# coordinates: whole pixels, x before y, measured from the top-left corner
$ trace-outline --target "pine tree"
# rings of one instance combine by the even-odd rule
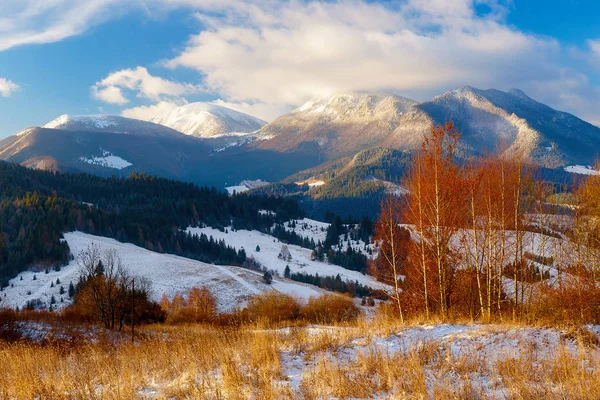
[[[266,284],[270,285],[271,284],[273,279],[272,274],[268,271],[266,271],[263,275],[263,280]]]
[[[284,277],[286,278],[290,278],[291,274],[291,271],[289,265],[286,265],[286,267],[284,271]]]

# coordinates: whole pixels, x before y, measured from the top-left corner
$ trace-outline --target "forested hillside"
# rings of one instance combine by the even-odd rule
[[[213,188],[200,188],[194,185],[140,174],[133,175],[128,178],[103,178],[86,174],[65,174],[30,170],[14,164],[0,162],[0,283],[6,285],[7,280],[30,266],[45,268],[59,267],[68,261],[70,253],[68,245],[60,240],[63,232],[75,230],[113,238],[123,242],[130,242],[154,251],[178,254],[208,262],[240,264],[245,260],[245,254],[204,236],[190,236],[179,229],[202,224],[218,228],[231,225],[235,228],[265,230],[277,222],[304,216],[295,201],[266,196],[240,195],[232,197]],[[260,209],[269,209],[276,213],[260,214]]]
[[[372,148],[360,152],[352,157],[345,157],[338,160],[327,162],[316,167],[301,171],[287,178],[281,182],[254,189],[254,193],[292,197],[299,201],[308,216],[318,219],[324,219],[326,213],[332,213],[347,218],[358,220],[365,216],[376,219],[379,209],[379,205],[385,196],[390,193],[402,193],[400,183],[404,173],[410,165],[412,158],[411,153],[385,148]]]

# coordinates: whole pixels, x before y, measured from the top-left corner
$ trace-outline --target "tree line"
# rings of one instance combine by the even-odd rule
[[[379,243],[378,256],[369,268],[371,273],[392,287],[390,291],[399,318],[403,319],[407,314],[446,318],[461,316],[486,320],[515,320],[557,317],[585,322],[600,321],[600,199],[600,176],[591,176],[582,182],[574,181],[570,205],[551,204],[548,199],[565,188],[537,178],[537,173],[516,150],[460,162],[457,157],[460,135],[450,121],[442,126],[435,126],[426,137],[403,182],[409,193],[402,199],[391,197],[382,202],[380,216],[376,224],[375,241]]]
[[[87,174],[66,174],[32,170],[10,163],[0,162],[0,188],[2,195],[0,202],[0,286],[6,286],[9,279],[32,265],[45,266],[65,265],[70,257],[68,245],[62,238],[62,233],[77,230],[92,234],[114,238],[122,242],[129,242],[150,250],[186,256],[204,261],[242,265],[245,255],[230,248],[224,242],[216,242],[210,238],[194,236],[181,231],[189,226],[205,225],[220,229],[230,225],[237,229],[269,230],[275,223],[305,216],[295,201],[274,197],[243,194],[231,197],[215,188],[201,188],[192,184],[134,173],[128,178],[103,178]],[[260,213],[264,209],[272,210],[274,213]]]

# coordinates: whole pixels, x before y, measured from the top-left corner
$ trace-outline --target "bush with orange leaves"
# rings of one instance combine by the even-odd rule
[[[325,294],[318,297],[310,297],[309,302],[301,309],[301,317],[311,322],[323,324],[329,324],[341,322],[349,322],[354,321],[358,318],[360,311],[352,299],[346,296],[335,294]]]
[[[600,288],[594,280],[578,277],[570,280],[570,282],[553,287],[546,285],[542,287],[536,301],[532,304],[529,317],[532,321],[543,321],[552,324],[570,323],[579,324],[589,323],[596,324],[600,323]]]
[[[275,323],[294,320],[300,315],[300,304],[291,296],[272,290],[253,297],[249,300],[247,308],[248,316],[252,321],[257,321],[262,320],[271,323]]]
[[[161,308],[167,313],[167,323],[174,323],[212,322],[216,316],[217,312],[216,301],[214,297],[208,288],[204,286],[200,288],[194,287],[189,290],[186,299],[181,293],[177,293],[171,301],[164,294],[160,303]]]

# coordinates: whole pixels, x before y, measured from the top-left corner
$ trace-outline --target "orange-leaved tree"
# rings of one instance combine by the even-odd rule
[[[374,239],[379,245],[377,255],[369,267],[370,274],[380,281],[388,285],[392,288],[389,292],[390,297],[395,301],[401,322],[404,323],[404,318],[401,299],[401,292],[402,276],[407,258],[408,244],[410,240],[410,232],[401,226],[402,208],[402,204],[397,196],[391,195],[382,201],[380,215],[375,227],[375,232]]]
[[[414,271],[420,271],[420,279],[424,309],[428,318],[432,307],[435,307],[442,317],[447,317],[450,304],[450,298],[456,267],[456,253],[452,246],[451,240],[459,227],[464,225],[466,201],[464,196],[465,186],[455,159],[455,155],[460,137],[452,122],[448,122],[442,126],[434,126],[429,134],[425,137],[420,153],[416,155],[413,165],[406,178],[404,184],[408,191],[405,215],[407,222],[414,226],[417,237],[415,243],[411,248],[411,261],[419,266]]]

